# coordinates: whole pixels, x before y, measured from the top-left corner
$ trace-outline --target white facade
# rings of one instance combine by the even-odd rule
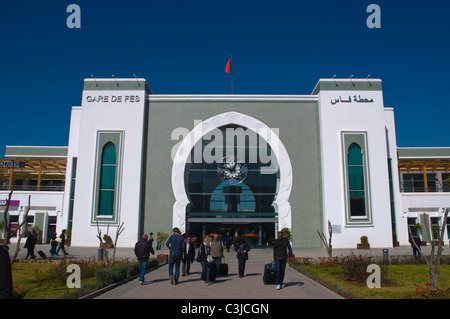
[[[367,236],[372,247],[389,247],[392,242],[392,233],[390,221],[390,204],[387,160],[388,156],[386,144],[395,145],[395,129],[392,125],[390,135],[386,134],[386,120],[391,118],[385,115],[391,111],[384,108],[382,91],[367,91],[361,92],[336,90],[319,92],[322,147],[324,221],[324,229],[327,229],[328,220],[336,226],[333,238],[333,247],[354,247],[362,235]],[[368,164],[371,198],[369,205],[372,222],[362,225],[346,225],[345,208],[345,175],[343,159],[342,132],[350,132],[364,133],[367,139],[368,157]],[[361,99],[366,99],[374,102],[356,102]],[[392,152],[393,160],[396,163],[396,153]],[[333,84],[334,80],[326,80]],[[376,82],[380,80],[370,80]]]
[[[95,192],[94,188],[95,170],[94,164],[99,135],[102,131],[109,132],[117,132],[121,140],[121,148],[122,160],[119,168],[120,180],[117,190],[119,199],[118,203],[117,218],[113,223],[109,223],[109,235],[114,238],[117,227],[123,222],[125,228],[119,239],[126,246],[133,246],[137,238],[141,189],[141,178],[144,114],[144,104],[146,97],[143,91],[112,91],[108,94],[85,90],[82,99],[82,107],[73,107],[69,144],[67,177],[72,175],[71,169],[73,158],[77,158],[75,195],[73,211],[72,246],[99,246],[99,241],[97,237],[97,224],[92,218]],[[107,228],[101,220],[97,219],[103,235],[107,233]],[[64,205],[65,211],[68,211],[69,199],[66,195]],[[70,179],[66,178],[66,190],[70,189]],[[97,102],[99,98],[104,100],[101,102]],[[65,218],[69,217],[65,213]]]

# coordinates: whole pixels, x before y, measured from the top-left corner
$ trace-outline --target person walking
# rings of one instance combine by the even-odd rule
[[[409,243],[410,243],[413,250],[413,255],[416,256],[420,256],[421,254],[419,249],[421,244],[421,240],[419,236],[418,236],[416,232],[413,232],[412,236],[409,239]]]
[[[207,236],[200,246],[198,253],[197,260],[201,265],[202,269],[201,278],[204,283],[209,286],[210,282],[211,266],[215,266],[216,265],[212,263],[212,257],[210,254],[211,246],[210,248],[211,238]]]
[[[57,234],[58,233],[54,232],[51,237],[51,243],[50,241],[51,248],[49,252],[50,252],[51,256],[52,256],[56,255],[56,251],[58,244],[56,241],[57,235]]]
[[[156,246],[156,250],[161,250],[161,243],[160,234],[159,231],[156,235],[156,240],[157,244]]]
[[[170,249],[169,260],[169,276],[171,284],[174,285],[178,284],[180,265],[182,258],[183,260],[185,249],[185,245],[184,238],[181,234],[180,230],[177,227],[173,228],[173,233],[166,242],[166,246]],[[173,268],[175,265],[175,275],[173,272]]]
[[[231,239],[232,241],[232,237],[230,233],[231,232],[227,232],[226,237],[225,235],[224,243],[226,247],[227,251],[228,253],[229,251],[232,243]]]
[[[218,275],[219,275],[221,260],[223,256],[223,245],[220,239],[218,234],[215,234],[214,237],[213,241],[211,243],[211,256],[213,257],[213,261],[216,266],[217,274]]]
[[[283,237],[283,234],[280,230],[277,234],[277,238],[274,242],[273,247],[273,255],[274,261],[276,265],[276,287],[278,291],[285,286],[283,282],[284,280],[285,272],[287,261],[288,254],[289,254],[289,257],[292,257],[292,249],[288,239]],[[289,252],[287,254],[287,249]]]
[[[185,250],[184,257],[182,260],[182,276],[184,276],[189,275],[191,263],[194,261],[195,255],[195,248],[194,244],[191,243],[191,238],[187,236],[185,244]]]
[[[250,246],[243,236],[240,236],[236,242],[235,245],[235,250],[237,253],[238,264],[238,268],[239,278],[240,278],[244,277],[246,261],[248,260],[248,252],[249,252],[251,248]]]
[[[0,272],[0,299],[11,299],[13,294],[12,290],[13,284],[11,264],[10,256],[8,251],[9,249],[7,245],[0,245],[0,267],[1,271]]]
[[[34,253],[35,247],[37,240],[36,235],[34,229],[32,229],[28,234],[24,247],[25,248],[27,249],[27,254],[25,258],[26,260],[29,256],[33,259],[37,258],[36,257]]]
[[[66,238],[65,236],[66,230],[64,229],[60,235],[59,237],[61,241],[60,241],[58,249],[56,251],[56,256],[58,256],[59,251],[62,250],[63,252],[63,257],[64,257],[69,254],[65,251],[65,246],[64,248]]]
[[[154,238],[153,237],[153,232],[151,232],[148,237],[148,241],[150,242],[150,246],[152,247],[153,250],[152,244],[153,245]]]
[[[136,243],[134,248],[134,252],[138,260],[140,277],[139,278],[139,282],[142,286],[145,282],[145,274],[147,269],[148,261],[149,258],[151,253],[155,255],[155,253],[152,247],[152,242],[148,240],[148,236],[149,235],[143,234],[140,240]]]

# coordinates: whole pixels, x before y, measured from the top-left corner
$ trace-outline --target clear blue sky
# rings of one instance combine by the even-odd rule
[[[340,77],[379,78],[383,80],[384,104],[395,109],[398,146],[450,146],[449,132],[450,112],[449,86],[450,56],[450,1],[438,0],[425,1],[331,0],[302,1],[298,0],[207,0],[176,1],[132,0],[128,1],[84,0],[42,0],[38,1],[2,0],[0,4],[0,99],[1,113],[0,158],[4,155],[5,145],[67,145],[71,107],[80,105],[84,78],[94,77],[145,77],[155,94],[230,94],[230,79],[224,70],[229,55],[233,56],[234,94],[310,94],[319,78]],[[81,7],[81,29],[68,29],[66,7],[73,2]],[[366,7],[373,2],[381,7],[381,29],[368,29]]]

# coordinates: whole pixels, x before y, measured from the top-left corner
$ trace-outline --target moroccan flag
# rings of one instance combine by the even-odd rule
[[[231,57],[230,57],[226,66],[225,71],[225,72],[229,74],[230,73],[232,68],[231,65]]]

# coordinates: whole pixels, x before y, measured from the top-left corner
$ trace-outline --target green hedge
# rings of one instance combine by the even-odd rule
[[[109,268],[101,269],[96,272],[97,284],[97,288],[100,289],[115,283],[119,282],[128,278],[139,274],[139,266],[137,262],[133,263],[124,264]],[[153,268],[159,264],[159,260],[155,258],[149,259],[147,269]]]
[[[139,274],[139,266],[137,262],[132,263],[128,263],[108,268],[98,269],[96,273],[97,284],[88,283],[82,284],[80,289],[68,289],[61,299],[70,299],[79,298],[83,296],[110,285],[116,283],[134,276]],[[149,269],[158,266],[161,262],[155,258],[149,259],[147,269]]]

